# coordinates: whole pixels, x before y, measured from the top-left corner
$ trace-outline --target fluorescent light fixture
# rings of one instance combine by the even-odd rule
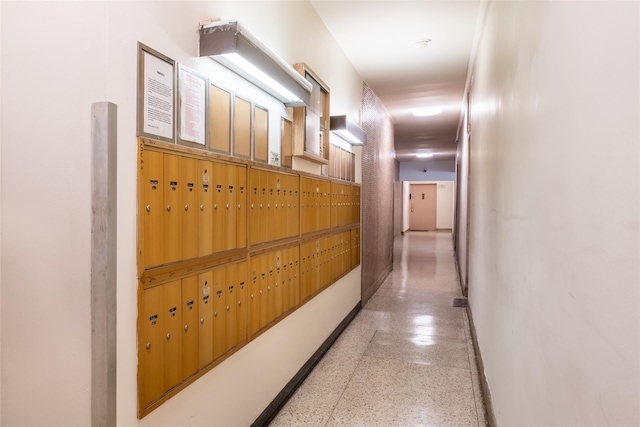
[[[433,157],[433,153],[417,153],[416,156],[416,158],[429,158]]]
[[[288,106],[301,106],[309,104],[312,85],[291,66],[236,21],[216,21],[200,27],[199,56],[208,56],[272,95]]]
[[[423,117],[426,116],[434,116],[442,113],[444,108],[440,107],[424,107],[426,108],[421,108],[413,111],[412,114],[415,116]]]
[[[298,97],[282,85],[276,81],[243,57],[236,53],[232,53],[230,54],[223,54],[222,57],[258,79],[259,81],[264,83],[274,90],[280,95],[290,102],[300,99]]]
[[[330,130],[345,140],[353,145],[364,145],[366,142],[366,133],[358,126],[355,123],[348,119],[346,115],[339,116],[330,116]]]

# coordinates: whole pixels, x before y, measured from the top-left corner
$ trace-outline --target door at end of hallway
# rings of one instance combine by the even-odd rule
[[[410,204],[409,227],[412,231],[436,231],[437,190],[436,184],[410,184]]]

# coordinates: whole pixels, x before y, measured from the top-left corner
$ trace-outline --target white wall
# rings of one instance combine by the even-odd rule
[[[118,425],[247,425],[252,422],[360,299],[360,268],[354,271],[143,419],[138,422],[136,384],[137,362],[136,335],[137,305],[136,253],[136,125],[137,44],[138,40],[270,109],[271,130],[279,129],[279,116],[289,114],[279,103],[208,58],[197,58],[197,21],[208,17],[237,18],[289,63],[306,62],[331,87],[331,108],[357,115],[362,98],[362,82],[332,39],[308,2],[60,2],[2,2],[1,24],[2,34],[1,67],[2,108],[1,277],[2,310],[1,425],[85,426],[90,424],[90,200],[90,103],[107,100],[118,105],[118,394]]]
[[[2,383],[1,424],[6,425],[90,425],[90,213],[90,117],[90,103],[107,99],[106,3],[60,3],[2,2],[1,84],[2,88],[2,206],[1,265]]]
[[[449,160],[426,159],[424,160],[420,160],[404,162],[400,162],[399,179],[402,181],[455,181],[455,175],[454,169],[455,165],[455,161]]]
[[[436,224],[437,229],[447,229],[451,230],[453,227],[454,215],[455,199],[454,195],[455,189],[455,183],[452,181],[446,181],[442,182],[437,182],[437,201]]]
[[[566,425],[619,426],[640,424],[639,329],[639,148],[640,3],[636,2],[493,2],[489,8],[476,65],[472,99],[470,276],[469,297],[498,425]]]
[[[402,232],[409,230],[410,224],[409,225],[410,217],[410,201],[409,197],[410,191],[410,183],[407,181],[403,181],[402,184],[403,193],[402,198],[403,196],[403,200],[402,207],[403,205],[402,222]]]
[[[407,231],[410,227],[409,221],[410,213],[410,203],[409,196],[411,184],[436,184],[436,228],[440,230],[453,229],[455,201],[455,183],[452,181],[428,181],[406,182],[403,182],[403,220],[402,231]]]
[[[2,410],[2,361],[2,318],[1,314],[2,300],[2,264],[0,261],[0,413]],[[2,85],[0,80],[0,178],[2,175],[2,103]],[[0,189],[0,260],[2,259],[2,246],[1,242],[2,230],[2,192]],[[2,40],[2,2],[0,2],[0,50],[1,52]],[[2,55],[0,55],[0,70],[2,70]],[[0,414],[0,422],[2,422]]]
[[[458,163],[458,204],[458,216],[455,233],[456,239],[456,249],[459,265],[459,271],[463,289],[468,288],[468,279],[467,275],[468,261],[468,221],[469,217],[468,213],[469,205],[468,201],[469,195],[468,188],[470,176],[469,175],[469,135],[467,131],[468,113],[465,106],[465,111],[462,126],[462,137],[459,143],[457,155]],[[464,104],[466,105],[466,94]]]

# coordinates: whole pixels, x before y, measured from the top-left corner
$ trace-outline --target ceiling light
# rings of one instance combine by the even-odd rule
[[[200,30],[199,51],[199,56],[208,56],[220,63],[262,89],[289,106],[301,106],[309,104],[312,85],[291,66],[236,21],[215,21],[201,26]]]
[[[442,107],[424,107],[426,108],[421,108],[413,111],[412,114],[415,116],[423,117],[426,116],[432,116],[440,114],[444,111]]]
[[[353,145],[364,145],[366,142],[366,133],[358,126],[355,123],[348,119],[346,115],[339,116],[330,116],[330,130],[338,135]]]
[[[416,156],[416,158],[429,158],[433,157],[433,153],[417,153]]]

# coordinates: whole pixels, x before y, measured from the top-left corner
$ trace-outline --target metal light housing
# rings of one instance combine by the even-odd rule
[[[345,115],[330,116],[330,130],[348,142],[353,145],[364,145],[366,142],[366,133],[357,125],[353,122]]]
[[[215,60],[283,102],[287,106],[303,106],[309,104],[312,85],[292,67],[245,28],[239,25],[238,21],[216,21],[200,26],[199,53],[200,57],[208,56]]]

